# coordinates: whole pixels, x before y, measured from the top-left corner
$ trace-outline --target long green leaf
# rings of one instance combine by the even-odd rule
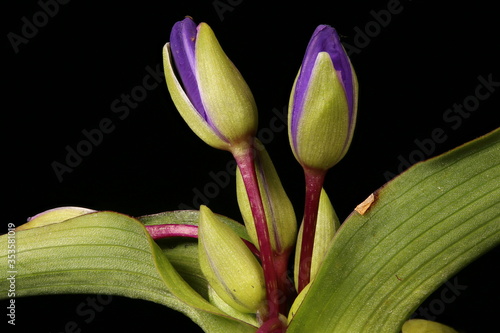
[[[287,332],[334,332],[338,333],[375,332],[399,332],[403,323],[427,296],[466,265],[500,243],[500,130],[496,131],[438,157],[416,165],[373,194],[375,199],[364,215],[354,211],[343,224],[333,240],[327,256],[314,282],[292,321]]]
[[[121,214],[110,212],[100,212],[85,215],[62,222],[28,230],[16,232],[15,238],[17,251],[16,256],[16,296],[25,296],[49,294],[88,293],[110,294],[143,299],[166,305],[187,315],[207,332],[255,332],[255,327],[229,318],[190,287],[174,269],[162,251],[150,237],[142,224],[137,220]],[[0,237],[0,260],[7,263],[7,234]],[[6,268],[0,272],[0,288],[7,291]]]

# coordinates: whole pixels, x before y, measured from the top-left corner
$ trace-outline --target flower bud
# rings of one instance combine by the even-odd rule
[[[30,229],[44,226],[65,221],[66,220],[82,215],[95,212],[95,210],[79,207],[60,207],[51,209],[38,214],[28,219],[28,222],[17,227],[16,230],[26,230]]]
[[[405,322],[402,327],[402,333],[458,333],[457,331],[445,325],[435,322],[427,320],[421,319],[412,319]]]
[[[289,106],[289,137],[292,150],[296,158],[302,166],[313,169],[327,170],[340,161],[349,148],[352,138],[356,119],[358,87],[355,72],[335,30],[327,25],[320,25],[315,31],[309,43],[298,75],[293,86]]]
[[[329,198],[324,189],[322,189],[321,192],[316,226],[316,230],[314,238],[314,244],[312,257],[310,260],[311,281],[313,280],[322,264],[324,257],[330,245],[332,239],[336,231],[338,230],[340,223]],[[299,273],[300,251],[302,247],[302,243],[303,223],[299,229],[296,248],[294,271],[294,280],[297,287]]]
[[[260,193],[263,202],[272,248],[275,253],[280,254],[289,249],[295,244],[297,233],[297,225],[295,213],[291,202],[286,194],[270,157],[261,142],[256,139],[255,144],[256,151],[255,166]],[[238,204],[249,236],[254,244],[258,247],[258,242],[254,219],[252,213],[250,204],[244,183],[238,167],[236,182]]]
[[[266,293],[264,277],[262,268],[256,258],[236,233],[226,225],[208,208],[202,205],[200,208],[199,227],[198,233],[199,237],[199,257],[201,269],[206,278],[219,297],[236,310],[245,313],[254,313],[264,305]]]
[[[193,131],[208,144],[216,148],[227,150],[242,142],[246,142],[255,135],[257,127],[257,109],[252,93],[240,73],[223,51],[212,30],[205,22],[197,26],[191,18],[187,17],[183,20],[178,22],[173,26],[170,37],[170,42],[166,44],[163,50],[163,56],[166,82],[173,101],[181,115]]]

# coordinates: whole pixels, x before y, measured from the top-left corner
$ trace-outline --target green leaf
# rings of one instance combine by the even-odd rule
[[[112,212],[101,212],[84,215],[62,222],[15,233],[16,257],[16,297],[49,294],[88,293],[110,294],[143,299],[162,304],[186,314],[207,332],[225,332],[229,331],[248,332],[255,332],[256,328],[230,318],[202,297],[181,278],[157,244],[150,238],[143,225],[137,220],[124,215]],[[0,239],[0,259],[7,263],[7,249],[8,235],[2,235]],[[8,290],[6,277],[7,269],[0,272],[0,289]],[[4,293],[0,297],[4,298],[8,295]]]
[[[343,224],[335,236],[324,262],[289,327],[287,333],[310,332],[399,332],[403,323],[413,312],[434,290],[468,264],[500,243],[500,129],[438,157],[416,165],[374,193],[374,201],[363,215],[354,211]]]

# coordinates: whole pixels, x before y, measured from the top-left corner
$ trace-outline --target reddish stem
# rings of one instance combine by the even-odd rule
[[[268,309],[268,314],[264,320],[279,318],[279,303],[278,282],[277,275],[275,270],[273,254],[269,233],[266,220],[265,212],[259,188],[254,162],[253,147],[249,146],[246,150],[233,152],[234,157],[239,167],[249,200],[251,209],[253,215],[260,251],[260,257],[264,274],[266,285]]]
[[[272,318],[262,324],[256,332],[257,333],[281,333],[285,332],[285,330],[284,323],[278,318]]]
[[[245,239],[241,238],[242,240],[245,244],[251,251],[256,257],[260,259],[260,252],[255,245],[251,242]]]
[[[297,295],[293,282],[289,277],[288,272],[288,264],[290,255],[293,249],[291,248],[280,254],[275,253],[274,257],[274,261],[275,269],[277,275],[278,281],[278,289],[280,292],[280,313],[285,314],[289,312],[291,306]]]
[[[145,226],[148,232],[154,240],[163,238],[172,237],[183,237],[198,238],[198,227],[194,225],[170,224],[164,224],[160,225],[149,225]]]
[[[316,226],[319,205],[319,201],[324,180],[326,174],[326,170],[317,170],[304,168],[306,188],[304,213],[302,242],[299,267],[298,286],[298,293],[310,282],[310,272]]]
[[[159,225],[149,225],[145,226],[147,230],[150,235],[154,240],[172,237],[181,237],[198,238],[198,226],[193,225],[171,224],[163,224]],[[253,243],[242,238],[242,240],[252,252],[255,255],[260,259],[260,253]]]

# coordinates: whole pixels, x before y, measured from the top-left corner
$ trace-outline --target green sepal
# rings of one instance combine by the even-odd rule
[[[233,145],[242,141],[247,142],[248,138],[256,134],[258,118],[256,104],[252,92],[238,70],[224,52],[210,26],[205,23],[199,23],[195,51],[197,79],[204,106],[215,128]]]
[[[30,218],[28,222],[23,224],[16,228],[17,231],[26,230],[30,229],[44,226],[55,223],[59,223],[78,216],[90,213],[95,212],[95,210],[79,207],[68,206],[66,207],[60,207],[52,209],[42,212],[31,218]]]
[[[413,319],[404,323],[402,327],[402,333],[458,333],[457,331],[450,327],[439,323],[427,320],[419,319]]]
[[[243,313],[238,311],[230,305],[225,302],[217,293],[214,289],[209,286],[208,291],[208,298],[210,302],[216,306],[221,310],[226,313],[230,316],[238,319],[249,324],[257,327],[259,324],[255,314]]]
[[[195,134],[203,140],[207,144],[215,148],[225,150],[229,150],[230,144],[217,134],[217,133],[208,123],[195,108],[189,99],[175,74],[173,62],[169,42],[163,48],[163,60],[166,83],[171,97],[177,109],[184,120]]]
[[[311,281],[313,281],[323,261],[325,255],[330,246],[330,244],[335,233],[340,228],[340,223],[337,215],[325,190],[322,187],[320,198],[318,212],[312,257],[310,265],[310,271]],[[302,223],[298,233],[296,247],[294,267],[294,280],[296,289],[298,289],[298,279],[300,263],[300,253],[302,246],[303,223]]]
[[[201,269],[210,285],[224,301],[239,312],[248,313],[256,313],[264,304],[266,294],[264,277],[262,267],[248,247],[232,229],[220,221],[216,215],[212,213],[210,209],[205,206],[200,206],[199,236],[199,257]]]

